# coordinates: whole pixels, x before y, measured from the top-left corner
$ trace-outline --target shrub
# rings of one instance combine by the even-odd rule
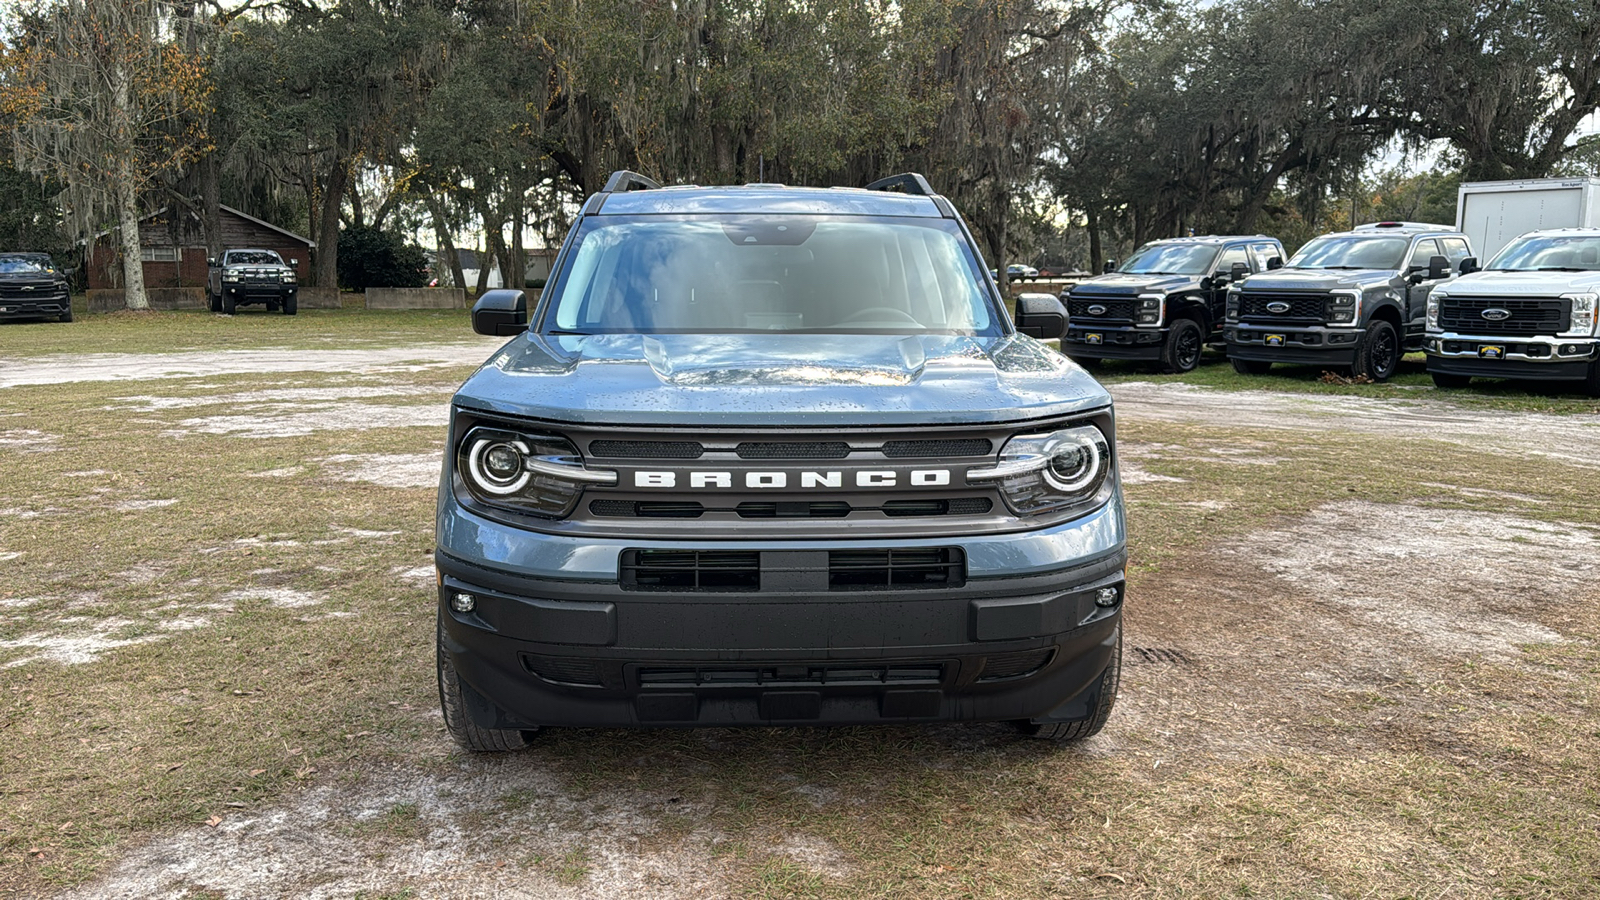
[[[343,229],[338,238],[338,276],[341,286],[352,290],[363,291],[369,287],[423,287],[427,282],[427,258],[419,247],[407,243],[399,233],[367,227]]]

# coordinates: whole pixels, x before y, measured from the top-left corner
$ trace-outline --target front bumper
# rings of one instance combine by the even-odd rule
[[[1164,326],[1159,328],[1124,326],[1101,326],[1070,323],[1061,341],[1061,351],[1070,357],[1151,361],[1159,359],[1169,328]]]
[[[1051,572],[1021,577],[973,579],[956,588],[825,592],[752,591],[742,592],[628,590],[613,582],[574,582],[516,575],[481,567],[439,552],[441,645],[468,693],[467,709],[482,728],[524,728],[534,725],[603,726],[707,726],[797,724],[867,724],[921,721],[1078,720],[1093,714],[1119,636],[1125,553],[1121,550]],[[456,613],[448,601],[463,591],[477,600],[473,613]],[[1096,600],[1107,587],[1117,592],[1114,606],[1098,606]]]
[[[1451,333],[1428,335],[1425,346],[1428,371],[1464,376],[1540,380],[1584,380],[1600,356],[1600,342],[1593,338],[1566,338],[1542,336],[1512,337],[1489,337]]]
[[[296,297],[298,284],[278,284],[247,282],[236,282],[234,283],[224,283],[222,287],[224,294],[234,299],[235,305],[242,304],[274,302],[281,302]]]
[[[0,299],[0,318],[12,319],[54,318],[66,314],[70,309],[70,295],[64,293],[58,295],[35,298],[31,297],[25,300],[10,298]]]
[[[1328,365],[1341,366],[1354,364],[1356,346],[1363,332],[1354,327],[1333,327],[1320,325],[1272,326],[1239,323],[1225,325],[1224,332],[1228,358],[1291,364]]]

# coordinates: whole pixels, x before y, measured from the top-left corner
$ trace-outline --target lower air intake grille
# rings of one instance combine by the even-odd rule
[[[521,658],[526,669],[543,680],[555,683],[591,686],[602,686],[604,681],[599,662],[595,660],[559,657],[538,656],[524,653]]]
[[[1044,667],[1054,655],[1055,648],[1044,648],[1037,650],[1022,651],[992,655],[987,658],[978,681],[994,681],[1030,675]]]
[[[690,501],[677,502],[669,501],[631,501],[603,499],[591,501],[589,509],[595,516],[618,517],[666,518],[698,518],[705,512],[701,503]]]
[[[958,587],[965,583],[964,552],[958,548],[916,548],[911,549],[857,550],[837,550],[829,552],[828,584],[831,590]]]
[[[938,661],[886,664],[877,663],[836,663],[823,666],[802,664],[654,667],[638,669],[640,688],[725,687],[763,687],[793,685],[833,685],[940,684],[945,667]]]
[[[647,590],[756,591],[760,590],[760,553],[751,551],[707,551],[639,550],[623,550],[620,562],[620,581],[623,586]]]

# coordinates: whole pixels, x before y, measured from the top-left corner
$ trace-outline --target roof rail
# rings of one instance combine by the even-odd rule
[[[603,189],[605,193],[623,192],[637,190],[660,189],[661,185],[652,179],[638,173],[626,170],[618,170],[611,175]]]
[[[891,191],[898,189],[907,194],[935,197],[936,193],[924,176],[918,173],[907,172],[887,177],[872,182],[865,186],[866,191]]]

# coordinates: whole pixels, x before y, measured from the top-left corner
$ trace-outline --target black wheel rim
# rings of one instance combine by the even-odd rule
[[[1396,355],[1397,347],[1397,341],[1394,333],[1390,328],[1379,329],[1374,336],[1372,351],[1372,366],[1374,378],[1386,378],[1391,374],[1397,363]]]
[[[1179,369],[1183,371],[1189,371],[1197,366],[1201,352],[1201,346],[1200,337],[1197,329],[1189,327],[1181,329],[1176,337],[1175,360]]]

